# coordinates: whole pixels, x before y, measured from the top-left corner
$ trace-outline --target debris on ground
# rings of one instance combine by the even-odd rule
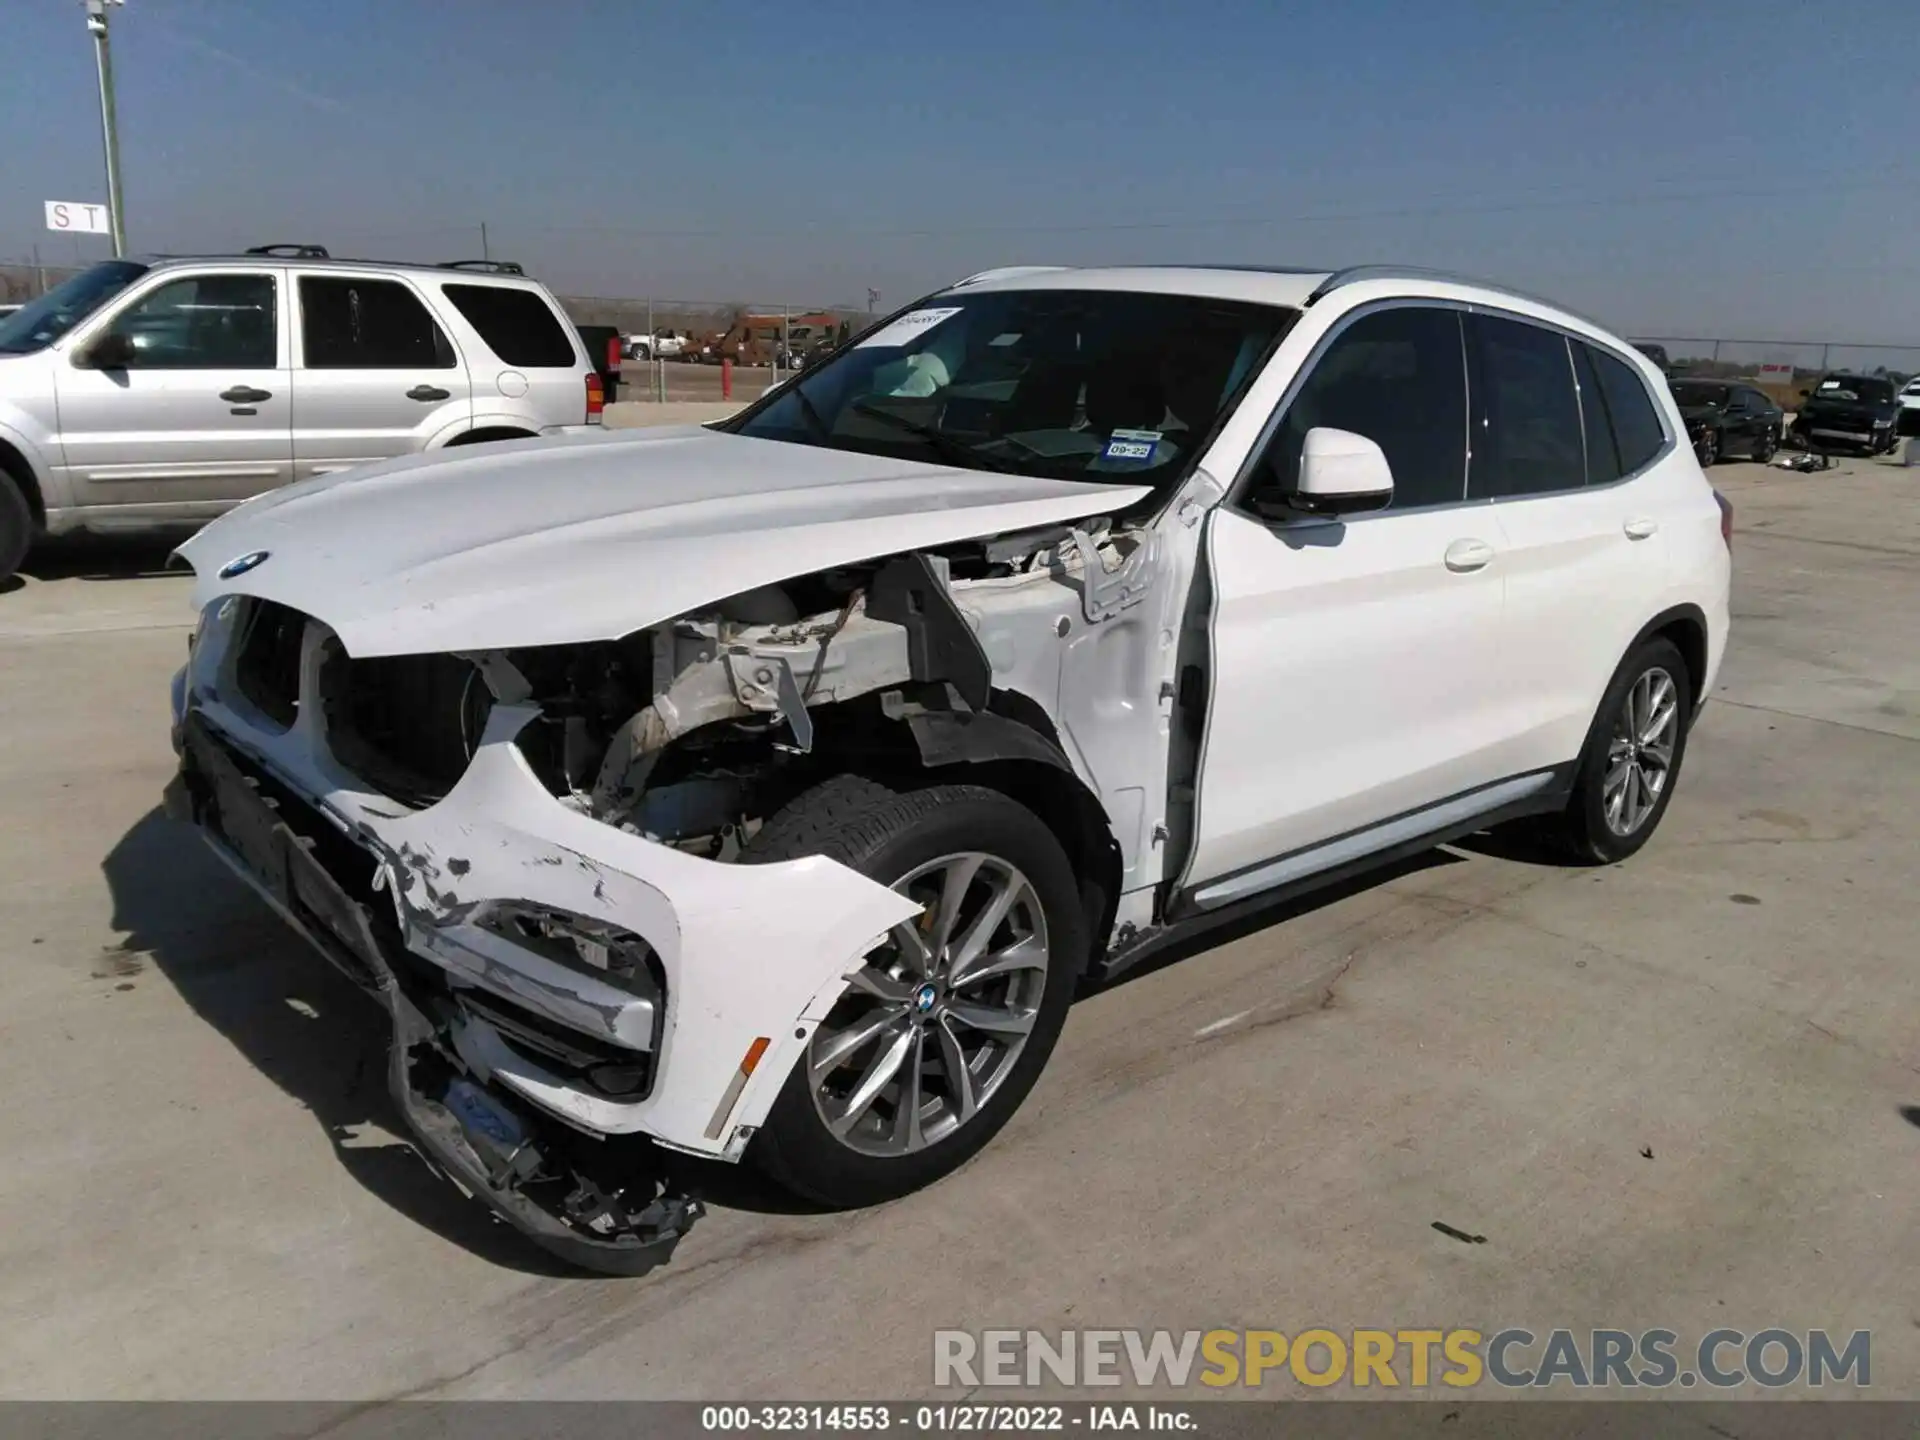
[[[1488,1239],[1484,1235],[1470,1234],[1440,1221],[1433,1221],[1432,1228],[1442,1234],[1462,1242],[1472,1244],[1486,1244]]]

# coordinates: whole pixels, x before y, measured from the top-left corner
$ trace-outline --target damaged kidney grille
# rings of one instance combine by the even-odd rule
[[[321,698],[327,724],[327,742],[337,761],[388,796],[414,806],[428,806],[445,797],[465,772],[485,726],[492,699],[473,664],[445,654],[352,659],[335,643],[330,644],[320,670]]]
[[[277,602],[249,597],[241,602],[243,608],[239,622],[240,639],[235,654],[235,680],[240,691],[261,714],[285,730],[296,720],[299,694],[301,652],[306,616]]]

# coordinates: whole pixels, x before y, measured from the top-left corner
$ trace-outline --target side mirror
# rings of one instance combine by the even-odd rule
[[[109,331],[92,342],[75,357],[84,368],[107,370],[124,369],[135,359],[135,348],[130,338],[123,333]]]
[[[1393,498],[1393,480],[1389,463],[1378,444],[1365,436],[1332,427],[1314,427],[1304,436],[1298,471],[1292,491],[1263,496],[1257,509],[1278,519],[1290,516],[1341,516],[1385,509]]]

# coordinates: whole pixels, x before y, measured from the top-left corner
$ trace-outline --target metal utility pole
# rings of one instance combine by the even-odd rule
[[[125,255],[125,235],[121,188],[118,140],[108,30],[108,6],[123,4],[125,0],[84,0],[88,31],[93,38],[95,47],[104,144],[109,216],[113,252],[116,259]]]
[[[483,221],[480,225],[480,235],[483,260],[490,260],[490,253],[487,223]]]

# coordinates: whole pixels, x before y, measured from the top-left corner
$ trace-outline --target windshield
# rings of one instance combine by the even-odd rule
[[[1729,386],[1722,384],[1694,381],[1674,381],[1669,386],[1678,404],[1684,407],[1707,405],[1724,405],[1728,399]]]
[[[1292,310],[1183,296],[1127,292],[1035,290],[946,294],[893,319],[776,393],[776,397],[723,428],[745,436],[1043,477],[1163,485],[1182,479],[1261,361],[1298,314]]]
[[[1846,401],[1881,402],[1891,400],[1893,392],[1890,381],[1873,377],[1831,376],[1821,381],[1814,398]]]
[[[0,353],[21,354],[39,350],[54,342],[148,270],[146,265],[128,261],[108,261],[96,265],[72,277],[0,322]]]

